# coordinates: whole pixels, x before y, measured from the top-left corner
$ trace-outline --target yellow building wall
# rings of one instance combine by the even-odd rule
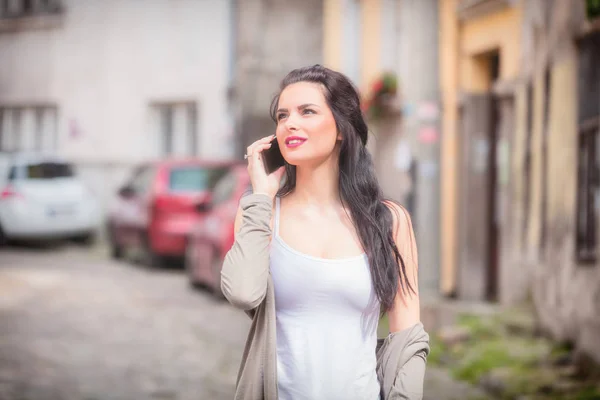
[[[540,327],[559,341],[572,341],[580,353],[587,353],[600,362],[600,349],[597,344],[600,333],[600,263],[593,265],[582,265],[577,262],[575,254],[576,222],[576,215],[578,148],[577,116],[578,110],[578,69],[575,48],[570,48],[569,53],[553,59],[549,121],[548,163],[547,222],[547,238],[543,259],[531,266],[533,286],[532,295],[535,299],[536,309]],[[531,221],[537,216],[529,214]],[[515,180],[520,180],[520,176],[515,176]]]
[[[515,137],[519,139],[513,149],[515,156],[514,192],[518,205],[524,197],[525,190],[529,191],[529,204],[527,216],[522,205],[517,207],[519,212],[515,217],[514,223],[528,219],[527,232],[519,235],[518,242],[524,242],[528,250],[533,252],[540,251],[542,222],[542,203],[545,195],[547,204],[547,221],[554,221],[575,215],[577,170],[577,101],[576,62],[574,57],[564,59],[551,67],[552,74],[550,84],[550,100],[548,118],[548,126],[544,127],[544,102],[546,95],[544,71],[540,71],[532,77],[533,86],[532,123],[529,181],[527,187],[523,178],[526,174],[524,162],[527,130],[526,123],[529,111],[526,102],[526,86],[522,85],[522,101],[520,105],[520,129],[516,130]],[[543,152],[543,141],[544,129],[548,129],[547,160],[547,192],[542,194]]]
[[[525,176],[525,165],[526,143],[528,106],[527,103],[527,86],[521,84],[516,87],[514,95],[515,119],[515,129],[511,145],[511,177],[517,176],[521,177]],[[514,200],[511,204],[513,208],[511,214],[513,220],[509,222],[514,224],[513,237],[502,240],[511,241],[507,244],[509,248],[518,249],[522,249],[523,235],[522,223],[525,211],[523,206],[523,202],[517,199],[524,199],[525,187],[525,183],[523,179],[516,179],[511,184],[512,191],[511,194]]]
[[[485,69],[487,65],[482,60],[482,56],[494,50],[499,50],[501,54],[500,61],[500,80],[511,80],[517,77],[520,71],[522,11],[521,6],[514,6],[489,15],[466,21],[460,26],[459,48],[461,89],[468,92],[483,92],[489,90],[490,82]]]
[[[500,81],[514,81],[519,76],[521,57],[521,32],[523,12],[521,5],[516,5],[491,14],[463,21],[459,20],[457,12],[458,0],[439,0],[440,14],[440,35],[439,39],[440,75],[443,109],[441,163],[442,167],[441,186],[441,196],[444,200],[441,204],[441,291],[447,295],[456,288],[458,231],[457,211],[458,189],[458,151],[460,143],[459,118],[459,93],[483,93],[491,89],[487,54],[498,49],[500,53]]]
[[[513,7],[507,8],[495,13],[471,20],[466,21],[461,25],[460,42],[459,48],[462,66],[461,71],[461,88],[469,93],[489,89],[489,83],[481,73],[477,73],[478,56],[483,55],[494,50],[500,50],[501,54],[500,63],[500,80],[511,80],[517,77],[520,71],[521,44],[522,8],[519,4]]]
[[[381,43],[382,5],[381,0],[360,0],[360,64],[360,81],[356,83],[364,94],[369,85],[378,75],[381,71]],[[324,36],[323,45],[324,65],[333,69],[343,71],[343,48],[344,0],[324,0]]]
[[[577,129],[577,60],[573,57],[567,58],[556,64],[553,70],[551,87],[552,87],[549,122],[548,165],[548,192],[547,204],[548,208],[548,220],[555,223],[566,217],[571,218],[575,215],[576,205],[577,181],[578,150]]]
[[[449,294],[456,286],[455,262],[457,258],[455,234],[457,223],[457,177],[456,168],[457,162],[458,142],[456,138],[458,119],[458,89],[459,85],[458,64],[459,25],[456,13],[457,0],[439,0],[440,27],[439,46],[441,98],[443,113],[442,117],[441,178],[441,203],[441,274],[440,281],[442,293]]]
[[[382,39],[381,37],[382,31],[381,27],[382,23],[382,8],[381,0],[361,0],[361,28],[362,32],[361,59],[361,81],[359,84],[360,89],[365,92],[370,84],[378,75],[381,71],[381,53]]]
[[[342,0],[324,0],[324,16],[323,20],[324,26],[323,51],[324,65],[329,68],[336,70],[341,69],[342,63],[341,45],[342,41],[343,27]]]
[[[540,244],[541,226],[542,198],[542,165],[544,125],[544,75],[539,73],[533,80],[532,128],[531,137],[530,181],[529,186],[530,194],[529,217],[528,231],[525,233],[526,244],[531,249],[538,249]]]

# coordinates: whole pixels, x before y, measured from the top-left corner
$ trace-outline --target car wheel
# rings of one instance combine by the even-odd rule
[[[117,242],[116,236],[114,230],[114,228],[109,224],[107,227],[107,233],[110,249],[111,258],[116,259],[122,259],[124,255],[124,252],[122,246],[120,246]]]
[[[77,244],[85,246],[91,246],[95,244],[96,240],[96,236],[95,232],[89,232],[84,234],[83,234],[73,237],[72,240]]]
[[[189,238],[186,242],[184,261],[184,265],[189,284],[196,289],[202,288],[203,286],[195,277],[194,268],[195,270],[195,265],[196,261],[194,255],[194,249],[192,244]]]
[[[149,235],[146,233],[143,238],[143,249],[144,255],[143,255],[145,263],[149,266],[155,268],[162,267],[163,263],[161,257],[153,251]]]
[[[0,247],[6,246],[8,244],[8,240],[3,230],[1,224],[0,227]]]

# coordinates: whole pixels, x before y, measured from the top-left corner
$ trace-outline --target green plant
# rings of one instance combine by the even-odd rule
[[[574,400],[596,400],[600,399],[600,387],[588,387],[575,394]]]
[[[363,110],[367,116],[373,119],[384,117],[389,110],[389,99],[397,94],[398,90],[398,81],[396,75],[391,72],[384,72],[382,76],[375,80],[372,85],[366,99],[363,103]]]
[[[430,336],[430,352],[427,359],[428,364],[430,364],[438,366],[442,364],[442,360],[444,356],[448,350],[442,341],[435,335]]]
[[[481,344],[470,349],[466,355],[453,370],[453,376],[457,379],[468,381],[474,384],[478,383],[482,376],[492,370],[497,368],[509,366],[514,363],[514,359],[510,356],[502,342],[498,340],[488,342],[481,342]]]
[[[468,329],[471,333],[473,337],[477,337],[478,339],[487,338],[491,338],[496,337],[500,334],[502,327],[490,318],[485,318],[468,314],[463,314],[458,316],[457,323],[460,326]]]
[[[586,14],[588,19],[593,19],[599,17],[600,17],[600,0],[586,0]]]

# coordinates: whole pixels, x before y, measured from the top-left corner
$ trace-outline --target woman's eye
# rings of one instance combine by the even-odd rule
[[[303,114],[315,114],[314,110],[308,109],[304,109],[303,112]]]
[[[283,113],[281,113],[277,115],[276,119],[279,121],[285,117],[286,115]]]

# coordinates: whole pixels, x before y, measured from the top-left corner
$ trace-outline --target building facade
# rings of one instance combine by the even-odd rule
[[[525,2],[523,65],[522,84],[520,89],[522,125],[515,150],[522,162],[516,163],[514,173],[515,193],[511,204],[521,206],[523,217],[523,239],[520,250],[521,264],[532,276],[531,296],[536,308],[540,326],[556,339],[573,342],[579,350],[591,355],[600,363],[600,252],[600,84],[600,4],[593,1],[551,1],[529,0]]]
[[[507,301],[523,297],[528,291],[529,277],[521,273],[510,249],[521,239],[512,231],[518,229],[509,223],[513,217],[519,220],[520,214],[509,203],[510,196],[511,148],[513,133],[523,128],[518,124],[516,89],[521,65],[521,46],[523,11],[521,2],[505,0],[440,0],[440,62],[443,67],[440,72],[443,115],[441,212],[442,216],[442,292],[468,300],[492,300]]]
[[[195,155],[210,158],[231,158],[235,137],[232,131],[232,114],[227,95],[233,79],[232,40],[233,1],[213,0],[152,1],[141,4],[134,0],[111,2],[87,0],[8,0],[0,3],[0,85],[0,149],[36,149],[56,152],[74,161],[92,188],[106,203],[133,163],[157,157]]]
[[[443,61],[442,82],[444,104],[443,179],[443,286],[445,293],[469,300],[489,300],[509,304],[529,299],[533,301],[540,328],[556,339],[574,343],[577,349],[600,360],[600,263],[598,259],[600,216],[600,11],[593,1],[569,0],[526,0],[520,1],[488,0],[440,0],[442,19],[441,35],[446,39],[439,52]]]

